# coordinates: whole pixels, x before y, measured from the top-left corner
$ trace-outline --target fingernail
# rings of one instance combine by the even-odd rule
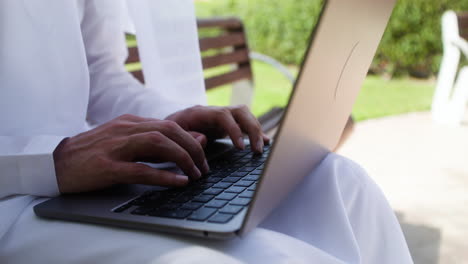
[[[200,135],[201,136],[196,137],[196,140],[200,143],[202,143],[204,138],[204,137]]]
[[[240,137],[237,142],[239,147],[242,149],[246,149],[245,148],[243,137]]]
[[[208,163],[206,159],[205,158],[203,165],[203,169],[204,173],[208,173],[210,169]]]
[[[257,148],[261,154],[262,152],[263,154],[263,147],[264,145],[263,140],[264,139],[260,138],[257,143]]]
[[[193,169],[192,169],[194,173],[195,179],[199,179],[201,177],[201,173],[199,169],[195,166],[194,165]]]
[[[184,175],[176,175],[175,180],[176,178],[176,185],[187,185],[189,181],[188,177]]]

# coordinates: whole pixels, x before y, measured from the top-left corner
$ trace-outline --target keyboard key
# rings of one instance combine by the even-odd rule
[[[227,214],[219,213],[211,217],[208,221],[208,222],[217,223],[226,223],[232,219],[233,217],[233,215],[231,214]]]
[[[153,216],[164,217],[170,218],[183,219],[189,216],[192,212],[191,210],[179,209],[181,210],[171,210],[173,211],[167,210],[157,210],[150,213],[149,215]]]
[[[221,213],[234,214],[240,213],[239,212],[244,208],[243,206],[231,205],[227,205],[218,211]]]
[[[248,187],[254,183],[255,181],[246,180],[242,180],[234,184],[235,186]]]
[[[248,173],[249,172],[238,171],[237,172],[233,172],[230,176],[231,177],[242,177],[247,175]]]
[[[184,194],[192,197],[196,196],[203,192],[203,189],[200,189],[194,188],[192,189],[191,189],[185,192]]]
[[[263,164],[263,162],[257,161],[253,161],[253,160],[249,162],[245,165],[248,166],[257,167]]]
[[[195,210],[199,208],[203,205],[203,203],[197,202],[192,202],[188,203],[187,203],[183,205],[182,205],[181,209]]]
[[[231,177],[227,177],[221,181],[224,182],[234,183],[240,180],[242,178],[240,177],[233,177],[229,176]]]
[[[180,207],[182,205],[179,203],[171,203],[173,202],[165,204],[164,204],[159,207],[158,208],[158,209],[167,210],[174,210]]]
[[[207,189],[213,186],[214,184],[215,183],[206,182],[204,183],[200,183],[202,184],[197,185],[198,187],[203,189]]]
[[[174,189],[170,189],[172,190],[168,190],[161,192],[160,193],[161,196],[160,197],[161,200],[168,200],[174,198],[179,195],[180,195],[180,190]]]
[[[260,175],[247,175],[247,176],[243,178],[243,180],[247,180],[256,181],[259,179]]]
[[[207,219],[216,212],[217,209],[211,208],[202,207],[191,214],[188,218],[190,220],[203,221]]]
[[[205,205],[206,207],[219,208],[223,207],[224,206],[229,202],[224,200],[219,200],[213,199],[215,200],[212,200]]]
[[[204,179],[205,182],[212,183],[216,183],[222,180],[222,178],[220,177],[211,177]]]
[[[250,167],[246,166],[248,167],[243,167],[238,170],[239,171],[245,172],[249,172],[254,170],[257,168],[255,167]]]
[[[236,198],[230,202],[230,204],[235,205],[239,205],[244,206],[249,204],[251,200],[252,199],[246,198],[238,198],[240,197]]]
[[[226,192],[235,193],[239,193],[243,192],[246,188],[244,187],[236,186],[233,186],[229,187],[227,190],[226,188]]]
[[[219,195],[215,198],[218,200],[229,200],[229,201],[233,199],[238,195],[234,193],[223,193]]]
[[[231,186],[233,184],[229,182],[218,182],[218,183],[213,186],[213,187],[218,188],[226,189],[227,188]]]
[[[214,195],[209,195],[201,194],[197,196],[191,201],[198,202],[200,202],[205,203],[209,201],[214,198]]]
[[[173,199],[172,202],[179,203],[184,203],[190,201],[193,197],[193,195],[185,194],[183,194]]]
[[[209,189],[204,191],[203,194],[206,195],[217,195],[223,192],[225,190],[223,189],[215,188],[211,188]]]
[[[258,185],[256,183],[254,184],[248,188],[248,190],[253,191],[257,190],[256,189],[256,185]]]
[[[239,195],[239,197],[244,198],[252,198],[254,194],[254,191],[248,190],[247,190],[243,192]]]
[[[240,158],[246,155],[245,153],[237,152],[238,153],[234,153],[233,152],[232,157],[236,158]]]
[[[261,175],[262,174],[262,170],[261,169],[257,169],[251,172],[250,173],[249,175]]]

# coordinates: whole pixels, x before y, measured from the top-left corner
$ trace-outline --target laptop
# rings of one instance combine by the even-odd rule
[[[329,0],[324,2],[317,24],[311,35],[308,49],[304,58],[299,75],[280,125],[272,144],[266,147],[262,155],[255,155],[248,147],[244,150],[236,150],[228,140],[220,140],[208,147],[207,154],[211,170],[207,175],[183,188],[166,188],[144,185],[121,185],[100,191],[56,197],[35,206],[34,211],[38,216],[43,217],[162,232],[166,232],[220,239],[226,239],[246,234],[270,214],[304,177],[308,175],[337,144],[353,105],[367,72],[394,6],[395,0]]]

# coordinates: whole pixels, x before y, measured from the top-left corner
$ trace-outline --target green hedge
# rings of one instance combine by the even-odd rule
[[[248,31],[249,43],[252,49],[272,56],[286,64],[299,64],[305,50],[310,30],[315,24],[321,5],[321,0],[205,0],[196,2],[197,15],[202,17],[219,16],[238,16],[242,18]],[[468,10],[468,0],[398,0],[393,14],[371,68],[373,72],[380,73],[386,72],[391,75],[408,73],[421,76],[426,76],[435,73],[438,69],[442,52],[441,39],[440,18],[445,10],[452,9],[457,11]]]

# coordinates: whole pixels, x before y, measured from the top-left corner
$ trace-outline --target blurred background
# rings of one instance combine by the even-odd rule
[[[349,135],[336,151],[360,164],[381,187],[395,211],[404,232],[415,263],[468,263],[468,124],[465,113],[468,96],[468,70],[463,74],[468,48],[466,40],[468,29],[468,8],[468,0],[398,0],[384,35],[352,112],[354,125],[348,129]],[[266,63],[251,57],[247,64],[252,70],[253,92],[250,106],[256,116],[261,116],[276,107],[285,107],[292,89],[292,83],[282,71],[290,72],[293,79],[297,74],[307,46],[310,33],[317,21],[323,1],[315,0],[194,0],[197,17],[203,19],[238,17],[243,24],[249,51],[267,55],[270,63]],[[232,85],[228,84],[207,91],[208,103],[212,105],[229,105],[232,101]],[[225,65],[214,67],[205,67],[205,79],[232,71],[232,66]],[[199,38],[208,38],[219,35],[219,30],[199,26]],[[202,44],[202,56],[217,55],[210,49],[204,49]],[[453,10],[452,16],[446,15],[443,29],[442,16],[449,10]],[[440,105],[440,114],[434,113],[436,105]],[[128,41],[130,46],[134,45],[134,40],[129,36]],[[236,65],[242,68],[246,63]],[[434,103],[437,96],[440,103]]]
[[[370,74],[365,83],[353,111],[353,116],[357,121],[416,111],[426,111],[430,109],[435,82],[442,55],[441,26],[441,16],[445,10],[468,10],[468,0],[400,0],[396,6],[370,70]],[[308,43],[308,39],[322,6],[321,1],[309,0],[195,0],[197,17],[206,17],[235,16],[241,18],[246,28],[250,49],[273,57],[289,67],[296,74]],[[252,111],[259,116],[273,106],[286,104],[292,86],[280,74],[270,67],[261,63],[254,62],[255,94]],[[210,104],[228,104],[229,92],[226,88],[224,91],[218,90],[208,93]]]

